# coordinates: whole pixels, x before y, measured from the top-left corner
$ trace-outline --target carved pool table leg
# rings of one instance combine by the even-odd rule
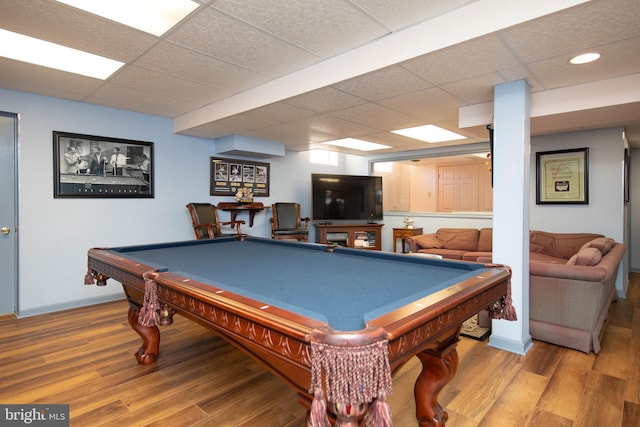
[[[439,393],[442,389],[454,376],[458,365],[458,355],[456,349],[457,337],[453,343],[434,350],[426,350],[417,354],[422,364],[423,368],[416,382],[414,390],[416,405],[416,415],[418,422],[421,427],[444,427],[448,417],[448,413],[440,405],[437,400]]]
[[[149,327],[141,326],[138,322],[140,307],[134,304],[130,304],[128,315],[128,320],[131,327],[142,339],[143,343],[142,345],[135,355],[138,364],[147,365],[156,361],[159,353],[159,346],[160,336],[158,326],[153,326]]]

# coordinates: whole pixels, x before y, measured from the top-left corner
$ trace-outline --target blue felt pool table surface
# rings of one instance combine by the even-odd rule
[[[245,240],[222,238],[204,241],[189,241],[113,248],[119,255],[163,271],[167,271],[283,309],[327,323],[335,330],[351,331],[362,329],[370,320],[475,276],[487,270],[484,265],[357,249],[338,248],[328,253],[324,245],[297,243],[250,237]]]

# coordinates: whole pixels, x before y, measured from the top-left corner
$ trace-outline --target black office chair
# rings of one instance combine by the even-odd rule
[[[309,217],[301,218],[300,213],[300,204],[296,203],[274,203],[272,206],[272,217],[270,220],[273,239],[295,239],[299,241],[307,242],[309,233],[308,229],[308,225],[311,220]]]
[[[231,221],[225,222],[220,222],[218,216],[217,208],[213,205],[209,203],[189,203],[186,206],[190,213],[195,236],[197,240],[208,239],[212,239],[218,237],[229,237],[242,235],[240,228],[240,224],[245,224],[244,220]],[[222,233],[221,226],[228,225],[235,226],[236,233]]]

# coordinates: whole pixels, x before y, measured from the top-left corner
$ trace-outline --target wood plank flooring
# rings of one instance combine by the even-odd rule
[[[160,426],[273,427],[304,426],[305,410],[298,404],[295,394],[281,381],[248,357],[204,328],[176,315],[174,326],[162,327],[161,358],[152,366],[138,366],[133,356],[141,342],[126,321],[127,304],[123,301],[21,319],[8,316],[0,316],[0,404],[69,403],[72,426]],[[631,275],[628,298],[613,304],[600,355],[586,354],[537,341],[528,355],[521,356],[488,347],[486,343],[462,338],[458,348],[460,362],[457,374],[440,395],[440,401],[449,411],[448,427],[498,426],[537,427],[592,426],[623,427],[640,426],[640,273]],[[420,368],[415,358],[394,377],[394,392],[390,399],[395,427],[416,426],[413,398],[413,385]]]

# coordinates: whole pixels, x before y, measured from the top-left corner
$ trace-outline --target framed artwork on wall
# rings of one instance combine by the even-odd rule
[[[153,142],[149,142],[53,131],[53,144],[54,198],[154,198]]]
[[[588,147],[578,149],[572,149],[542,152],[536,152],[536,204],[588,204]]]
[[[624,187],[623,192],[624,190],[624,202],[629,204],[630,200],[630,149],[625,147],[624,154]]]
[[[241,188],[248,188],[252,190],[253,197],[269,197],[270,169],[270,163],[258,162],[226,158],[210,157],[210,196],[235,196]]]

